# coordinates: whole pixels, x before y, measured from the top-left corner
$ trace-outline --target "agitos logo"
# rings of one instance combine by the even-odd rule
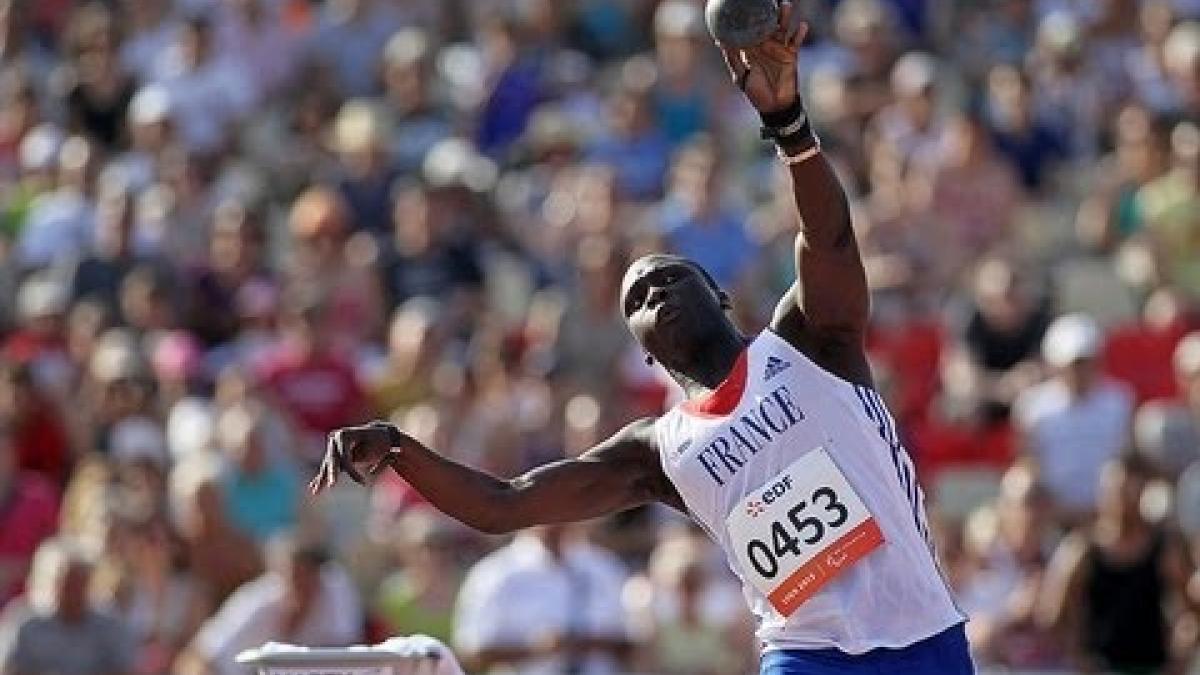
[[[762,514],[766,510],[766,506],[762,502],[756,501],[751,501],[747,503],[746,509],[748,515],[755,518]]]

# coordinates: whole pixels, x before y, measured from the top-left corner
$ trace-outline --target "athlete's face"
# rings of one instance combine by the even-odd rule
[[[685,259],[673,256],[651,255],[637,260],[629,267],[622,282],[621,307],[627,323],[634,336],[649,353],[661,362],[671,360],[667,356],[690,353],[687,346],[727,321],[723,313],[729,304],[726,296],[712,286],[696,266]]]

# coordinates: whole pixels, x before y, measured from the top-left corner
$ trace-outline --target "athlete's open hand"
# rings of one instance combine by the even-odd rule
[[[798,94],[797,69],[799,48],[808,30],[808,23],[802,22],[792,23],[793,5],[789,0],[784,0],[781,4],[778,27],[765,41],[746,49],[736,49],[717,43],[722,50],[728,70],[733,81],[744,93],[757,110],[767,113],[780,111],[789,107],[794,103]]]
[[[377,421],[364,425],[339,429],[329,434],[326,453],[316,474],[309,484],[310,492],[315,495],[334,485],[343,471],[352,479],[359,484],[364,484],[364,474],[374,475],[388,466],[388,461],[395,448],[393,444],[397,437],[397,429],[386,423]]]

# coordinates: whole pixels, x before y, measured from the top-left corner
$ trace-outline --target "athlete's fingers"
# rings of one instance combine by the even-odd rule
[[[810,29],[810,24],[805,21],[800,21],[794,28],[789,37],[788,43],[793,49],[797,49],[802,44]]]
[[[323,489],[331,488],[336,482],[341,464],[339,457],[341,451],[340,444],[340,430],[330,434],[328,438],[328,447],[326,455],[324,459],[322,469],[324,478],[323,485]]]
[[[750,67],[746,60],[745,54],[740,50],[717,43],[721,50],[726,65],[732,80],[739,88],[744,90],[745,86],[745,81],[748,76],[750,71]]]
[[[784,0],[780,5],[779,26],[775,34],[776,38],[785,41],[793,32],[793,28],[791,23],[793,11],[793,4],[788,0]]]
[[[385,454],[368,470],[368,474],[373,477],[388,467],[390,458],[390,452]]]
[[[751,49],[758,61],[769,61],[783,63],[789,63],[795,60],[795,51],[793,47],[781,41],[771,40],[763,43]]]
[[[340,470],[344,471],[350,478],[360,485],[364,484],[364,480],[362,476],[355,467],[352,458],[355,452],[364,441],[360,439],[350,439],[348,443],[345,438],[338,437],[339,451],[337,455]]]
[[[328,473],[331,456],[334,451],[332,440],[332,434],[327,438],[327,447],[325,452],[314,476],[309,484],[310,492],[314,495],[318,494],[324,490],[329,480]]]

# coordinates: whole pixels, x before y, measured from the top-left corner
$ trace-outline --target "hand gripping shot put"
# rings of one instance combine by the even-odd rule
[[[762,674],[887,673],[958,675],[974,672],[964,632],[965,620],[942,574],[926,520],[923,494],[890,412],[875,389],[863,342],[869,314],[868,288],[844,190],[824,155],[799,93],[798,54],[808,25],[793,19],[792,4],[765,0],[711,0],[705,12],[733,82],[761,116],[763,138],[772,140],[790,176],[796,207],[796,281],[778,302],[770,325],[755,335],[742,335],[730,317],[731,299],[698,264],[677,256],[656,253],[634,261],[624,275],[619,306],[636,341],[683,388],[687,399],[660,417],[637,420],[578,457],[549,463],[512,479],[500,479],[451,460],[382,421],[332,433],[323,463],[309,487],[315,494],[332,486],[343,472],[360,483],[365,475],[392,469],[442,511],[476,529],[497,534],[537,525],[591,519],[655,501],[671,506],[696,521],[723,550],[758,621]]]

